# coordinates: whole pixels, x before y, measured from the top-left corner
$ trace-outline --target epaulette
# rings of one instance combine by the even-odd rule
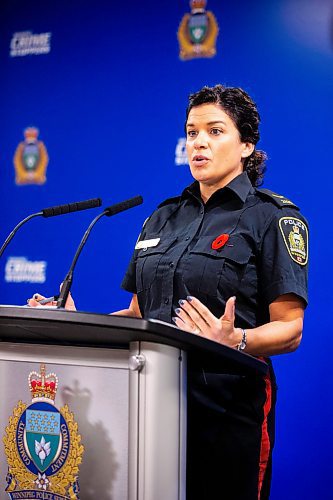
[[[175,197],[169,198],[165,200],[157,206],[160,208],[164,206],[168,205],[172,203],[179,202],[179,201],[181,198],[181,196],[177,196]]]
[[[299,210],[299,207],[293,203],[293,202],[282,195],[277,194],[267,189],[260,189],[256,188],[256,193],[263,198],[269,199],[276,205],[280,208],[287,207],[295,208],[295,209]]]

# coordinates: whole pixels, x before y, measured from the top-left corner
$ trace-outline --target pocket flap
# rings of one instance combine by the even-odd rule
[[[239,235],[231,235],[229,239],[225,245],[221,248],[217,250],[212,248],[212,244],[215,238],[214,236],[206,236],[199,239],[195,246],[190,252],[196,254],[208,255],[214,258],[221,259],[227,259],[235,262],[241,264],[247,263],[250,257],[251,253],[251,248],[244,238]]]

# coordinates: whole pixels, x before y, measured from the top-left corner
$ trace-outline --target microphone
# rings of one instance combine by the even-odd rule
[[[75,202],[71,203],[48,208],[42,210],[42,215],[45,217],[51,217],[65,214],[78,211],[94,208],[101,206],[102,202],[101,198],[95,198],[79,202]]]
[[[139,205],[143,203],[143,199],[140,195],[130,199],[120,202],[108,207],[91,222],[82,239],[76,252],[72,262],[69,270],[62,284],[60,294],[57,300],[57,308],[64,308],[72,285],[73,279],[73,275],[76,264],[79,256],[89,236],[92,229],[99,219],[104,216],[108,216],[109,217]]]
[[[0,250],[0,258],[4,251],[20,227],[33,218],[38,216],[49,217],[60,215],[72,212],[79,211],[87,209],[94,208],[101,206],[102,202],[101,198],[93,198],[95,199],[84,200],[86,201],[76,202],[72,203],[43,209],[40,212],[34,213],[30,215],[17,224],[13,230],[9,235],[3,244]]]
[[[129,199],[122,202],[117,203],[109,207],[108,207],[104,210],[104,214],[107,216],[112,216],[141,204],[143,203],[143,199],[141,195],[137,196]]]

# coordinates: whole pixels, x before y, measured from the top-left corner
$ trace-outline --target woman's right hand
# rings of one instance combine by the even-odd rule
[[[45,298],[45,297],[37,293],[35,293],[32,298],[28,299],[27,304],[31,307],[41,308],[46,307],[54,307],[57,305],[57,301],[55,300],[42,304],[41,303]],[[65,309],[70,310],[76,310],[76,307],[73,299],[70,293],[65,304]]]

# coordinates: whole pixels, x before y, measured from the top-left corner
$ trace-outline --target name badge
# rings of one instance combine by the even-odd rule
[[[154,239],[144,240],[137,242],[136,247],[135,245],[135,250],[144,249],[157,246],[160,241],[160,238],[156,238]]]

